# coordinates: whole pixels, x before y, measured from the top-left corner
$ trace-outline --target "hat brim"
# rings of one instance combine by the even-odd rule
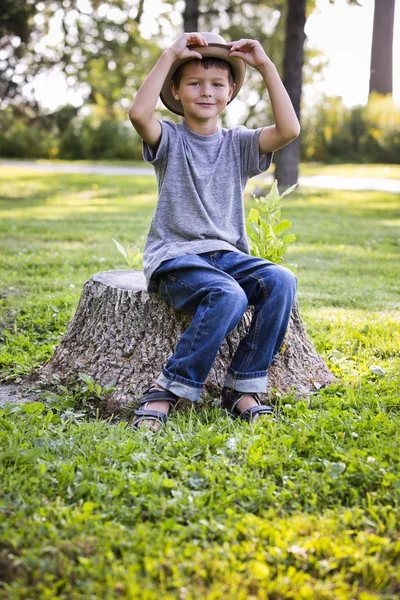
[[[246,64],[241,58],[229,56],[230,45],[215,43],[209,43],[208,46],[192,45],[188,48],[195,49],[204,57],[220,58],[231,64],[234,72],[236,86],[231,99],[228,104],[236,97],[244,81],[246,70]],[[170,87],[170,82],[175,71],[183,64],[193,59],[193,57],[189,57],[176,60],[171,67],[164,82],[160,95],[161,100],[166,107],[174,113],[182,116],[184,115],[182,103],[173,97]]]

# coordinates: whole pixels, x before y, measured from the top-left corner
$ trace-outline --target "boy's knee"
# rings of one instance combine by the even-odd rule
[[[293,273],[293,272],[286,268],[276,264],[272,266],[265,272],[264,285],[268,293],[280,294],[284,297],[288,296],[293,298],[297,289],[297,278]]]
[[[215,292],[221,297],[221,303],[224,309],[224,313],[229,313],[232,315],[236,314],[242,317],[248,305],[248,300],[246,295],[242,288],[236,283],[232,285],[229,285],[225,287],[213,290]]]
[[[278,265],[277,268],[275,285],[277,285],[282,292],[289,295],[294,296],[296,292],[298,282],[297,278],[293,273],[293,272],[286,268]]]

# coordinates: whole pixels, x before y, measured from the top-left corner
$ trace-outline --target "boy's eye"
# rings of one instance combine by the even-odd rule
[[[189,85],[200,85],[200,83],[198,82],[193,82],[189,83]],[[218,83],[214,83],[215,86],[218,86],[223,87],[223,84]]]

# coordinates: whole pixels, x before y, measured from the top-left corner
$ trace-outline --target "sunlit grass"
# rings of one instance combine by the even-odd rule
[[[400,165],[372,164],[368,164],[362,165],[358,164],[326,165],[319,163],[302,163],[300,166],[300,175],[324,175],[350,177],[369,177],[389,179],[400,179]]]
[[[313,162],[300,163],[299,168],[300,175],[320,175],[350,177],[368,177],[388,179],[400,179],[400,165],[396,164],[342,164],[338,165]],[[76,160],[72,164],[86,166],[97,166],[101,165],[108,166],[122,166],[127,167],[136,166],[141,168],[146,167],[152,170],[152,166],[144,161],[113,161],[109,160],[95,161],[90,161]],[[72,161],[39,159],[33,162],[43,165],[54,165],[71,164]],[[0,162],[7,163],[7,159],[2,158]],[[30,159],[26,161],[20,159],[24,162],[32,162]],[[31,174],[36,171],[30,170]]]

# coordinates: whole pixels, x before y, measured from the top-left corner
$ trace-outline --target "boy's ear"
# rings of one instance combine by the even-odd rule
[[[173,80],[170,81],[170,86],[171,92],[175,100],[179,100],[179,93],[176,89]]]
[[[229,98],[229,102],[231,99],[233,94],[236,87],[236,84],[235,83],[231,83],[233,84],[231,85],[228,98]]]

